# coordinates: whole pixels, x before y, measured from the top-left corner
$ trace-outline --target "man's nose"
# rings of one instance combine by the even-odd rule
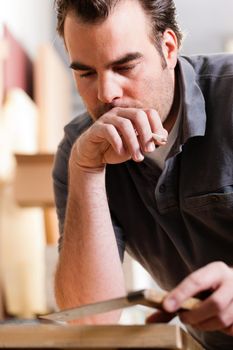
[[[98,78],[98,98],[101,102],[106,103],[111,103],[115,100],[122,97],[123,95],[123,90],[121,85],[117,78],[112,76],[107,76],[103,77]]]

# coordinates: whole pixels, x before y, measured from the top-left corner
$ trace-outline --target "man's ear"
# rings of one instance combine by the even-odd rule
[[[164,33],[163,32],[162,43],[162,48],[165,59],[166,60],[168,69],[174,69],[176,65],[177,61],[178,51],[178,43],[177,38],[174,32],[170,29],[166,29]]]

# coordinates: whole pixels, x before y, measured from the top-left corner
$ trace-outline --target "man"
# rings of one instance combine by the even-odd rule
[[[58,305],[65,308],[120,296],[125,293],[121,264],[124,248],[147,269],[152,276],[162,287],[170,292],[164,303],[164,309],[171,313],[177,310],[186,299],[204,291],[208,295],[195,310],[181,314],[181,319],[196,338],[208,349],[233,349],[233,281],[232,256],[233,160],[232,146],[233,136],[233,57],[229,55],[198,56],[190,58],[178,56],[181,34],[175,20],[175,8],[172,0],[57,0],[58,18],[58,30],[64,40],[77,88],[86,106],[87,113],[71,122],[65,129],[65,136],[59,147],[53,172],[56,203],[61,233],[59,261],[56,276],[56,294]],[[85,323],[109,323],[118,321],[119,314],[115,312],[86,319]]]

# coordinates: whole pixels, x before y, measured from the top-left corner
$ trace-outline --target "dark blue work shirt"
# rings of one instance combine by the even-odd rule
[[[182,105],[182,113],[179,134],[167,157],[163,171],[147,156],[142,163],[137,163],[131,160],[121,164],[107,165],[106,172],[106,186],[109,204],[119,250],[121,258],[125,248],[135,259],[141,263],[162,288],[169,290],[174,287],[185,277],[193,271],[213,261],[222,261],[233,267],[233,55],[220,54],[205,56],[179,57],[176,73],[181,83]],[[60,233],[62,237],[68,188],[67,183],[67,169],[70,150],[77,137],[93,122],[86,114],[75,119],[65,127],[65,136],[58,149],[53,173],[56,204],[60,228]],[[190,331],[209,349],[233,350],[233,338],[217,332],[198,332]]]

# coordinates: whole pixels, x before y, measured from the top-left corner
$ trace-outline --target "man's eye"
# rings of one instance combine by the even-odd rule
[[[90,71],[80,74],[81,79],[82,78],[89,77],[95,74],[95,72],[93,71]]]
[[[117,71],[124,72],[125,71],[126,72],[132,70],[137,66],[135,65],[129,65],[127,66],[121,66],[116,68],[115,70]]]

